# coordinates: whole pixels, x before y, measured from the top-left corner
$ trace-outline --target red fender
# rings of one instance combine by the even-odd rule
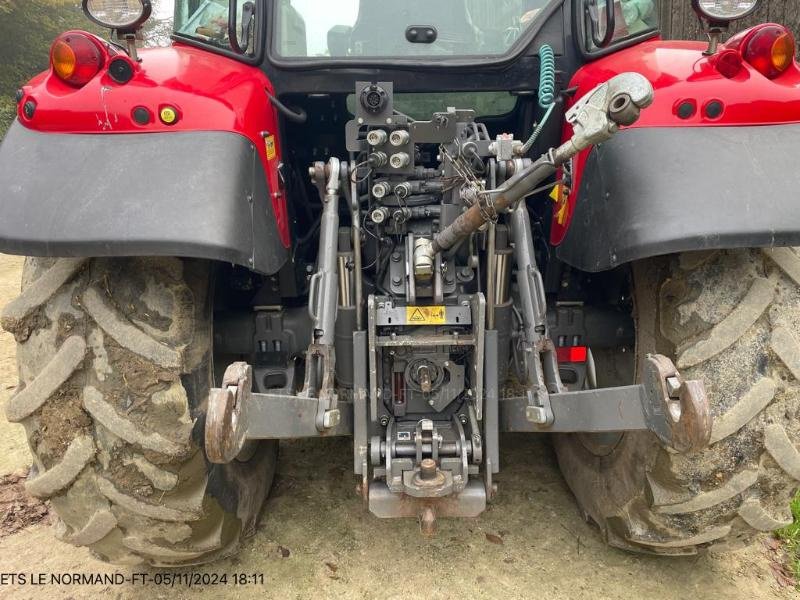
[[[277,111],[268,100],[267,93],[275,94],[272,84],[260,69],[220,55],[178,43],[171,47],[139,50],[140,62],[134,64],[134,77],[123,85],[111,79],[105,67],[83,87],[77,88],[64,83],[52,70],[41,73],[23,87],[23,99],[19,102],[18,119],[25,126],[39,131],[59,133],[140,133],[174,131],[223,131],[237,133],[246,137],[254,144],[263,162],[272,196],[271,201],[282,243],[289,247],[289,227],[285,196],[278,170],[281,158]],[[114,57],[125,55],[102,40],[84,32],[74,32],[93,37],[102,49],[105,66]],[[167,105],[176,109],[179,119],[171,126],[159,120],[160,109]],[[139,125],[133,118],[133,110],[145,106],[153,116],[147,125]],[[29,100],[37,106],[32,118],[28,118],[22,109]]]
[[[714,57],[702,55],[708,45],[703,42],[650,40],[609,55],[587,64],[575,73],[568,87],[577,87],[572,103],[601,83],[622,72],[633,71],[641,73],[652,83],[655,92],[653,104],[642,112],[641,117],[632,127],[697,127],[767,125],[800,122],[800,69],[796,61],[776,79],[769,80],[745,61],[734,76],[729,78],[721,74],[715,63],[724,51],[738,51],[744,45],[743,40],[762,28],[773,24],[764,24],[733,37]],[[562,242],[569,226],[576,201],[581,177],[590,149],[586,149],[573,160],[572,184],[569,191],[564,191],[554,207],[550,242],[556,246]],[[722,110],[719,115],[709,116],[708,106],[720,102]],[[564,132],[564,141],[573,134],[568,125]],[[686,103],[692,107],[691,114],[687,108]]]

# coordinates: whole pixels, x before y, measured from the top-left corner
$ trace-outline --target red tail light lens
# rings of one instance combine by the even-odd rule
[[[723,50],[716,54],[714,63],[717,70],[725,77],[730,79],[735,77],[743,68],[741,55],[736,50],[726,49],[728,50]]]
[[[104,61],[103,56],[95,42],[86,34],[75,32],[68,32],[58,37],[52,45],[50,55],[51,66],[56,75],[65,82],[76,87],[81,87],[90,81],[101,69]]]
[[[767,78],[774,79],[786,70],[793,63],[796,47],[794,37],[786,28],[778,25],[769,25],[757,31],[748,42],[744,52],[744,59]]]
[[[556,347],[556,353],[557,361],[560,363],[585,363],[587,360],[587,346],[570,346],[568,347]]]

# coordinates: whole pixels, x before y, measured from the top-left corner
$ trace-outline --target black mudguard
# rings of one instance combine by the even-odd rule
[[[800,123],[775,126],[650,128],[624,130],[609,141],[591,150],[580,184],[578,198],[567,235],[556,251],[559,259],[581,270],[593,272],[607,270],[634,260],[683,251],[745,247],[800,246]]]
[[[204,258],[238,264],[268,275],[277,272],[287,258],[287,250],[281,245],[262,162],[248,139],[235,133],[207,131],[129,134],[64,134],[36,132],[14,123],[0,147],[0,252],[36,256],[175,256]]]

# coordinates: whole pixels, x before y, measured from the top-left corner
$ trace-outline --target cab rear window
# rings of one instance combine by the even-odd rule
[[[517,97],[507,92],[440,92],[438,93],[394,93],[394,109],[416,120],[428,120],[434,112],[443,111],[450,107],[460,108],[469,107],[476,111],[476,116],[481,117],[499,116],[507,114],[516,107]],[[347,100],[348,112],[355,114],[355,96],[351,94]]]
[[[275,9],[273,51],[279,56],[287,58],[393,58],[465,56],[500,56],[506,54],[520,37],[541,17],[550,0],[401,0],[277,0]],[[416,29],[430,29],[434,34],[416,37],[411,32]]]

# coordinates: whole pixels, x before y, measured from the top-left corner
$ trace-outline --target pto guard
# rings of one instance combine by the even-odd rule
[[[208,259],[238,264],[264,274],[275,274],[287,259],[287,251],[281,243],[263,165],[252,143],[241,134],[219,131],[178,131],[166,133],[74,134],[36,132],[14,122],[0,147],[0,252],[33,256],[177,256]]]

